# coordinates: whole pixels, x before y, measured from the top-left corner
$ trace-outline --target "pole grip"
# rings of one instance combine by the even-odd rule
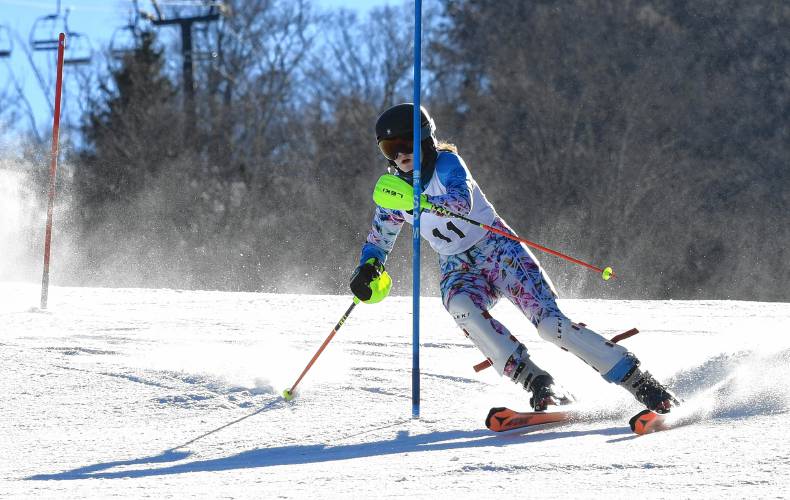
[[[40,308],[46,310],[48,299],[49,271],[50,262],[51,240],[56,184],[56,176],[59,145],[59,128],[62,90],[62,76],[65,46],[65,34],[60,32],[58,42],[57,72],[52,135],[50,158],[49,186],[47,216],[44,247],[44,256],[41,297]]]

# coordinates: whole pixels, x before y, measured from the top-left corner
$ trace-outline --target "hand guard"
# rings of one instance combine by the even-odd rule
[[[397,210],[410,210],[414,208],[414,193],[413,186],[401,178],[391,174],[384,174],[379,179],[374,189],[373,198],[375,203],[383,208]],[[430,210],[434,208],[433,204],[428,202],[426,194],[422,194],[420,200],[420,208],[423,210]]]
[[[370,257],[364,264],[357,267],[351,277],[350,286],[352,293],[362,302],[370,304],[379,302],[387,296],[392,286],[392,282],[388,273],[384,270],[384,266],[375,259]]]

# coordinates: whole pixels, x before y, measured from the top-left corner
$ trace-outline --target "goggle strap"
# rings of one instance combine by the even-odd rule
[[[432,124],[429,122],[422,126],[421,131],[421,141],[426,139],[432,136]]]

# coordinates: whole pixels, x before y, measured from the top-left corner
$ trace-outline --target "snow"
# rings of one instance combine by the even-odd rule
[[[636,326],[642,332],[624,342],[659,379],[672,382],[690,412],[686,426],[638,438],[630,433],[626,420],[641,407],[622,389],[606,383],[578,359],[540,340],[527,320],[510,304],[502,303],[492,311],[530,348],[534,358],[579,398],[586,417],[580,422],[500,435],[484,428],[484,419],[492,405],[527,410],[528,394],[489,369],[476,374],[471,367],[484,358],[461,333],[435,297],[422,301],[421,418],[411,419],[411,298],[394,296],[377,305],[359,305],[302,382],[296,400],[286,403],[278,394],[291,385],[351,302],[349,297],[134,289],[51,288],[49,310],[37,311],[38,285],[0,282],[0,344],[2,416],[0,428],[0,496],[58,498],[150,497],[155,498],[369,498],[453,496],[459,498],[635,498],[673,495],[682,498],[787,498],[790,494],[790,435],[781,427],[790,406],[790,304],[723,301],[624,301],[566,300],[559,303],[568,316],[610,336]]]

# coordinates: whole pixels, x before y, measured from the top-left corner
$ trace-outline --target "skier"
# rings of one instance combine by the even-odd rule
[[[435,211],[425,211],[421,216],[421,235],[440,256],[442,302],[467,337],[481,350],[497,372],[531,392],[530,404],[535,411],[545,410],[547,406],[567,403],[571,400],[555,387],[553,377],[533,361],[524,345],[489,312],[501,296],[505,296],[523,312],[536,328],[540,337],[576,355],[601,374],[606,381],[623,386],[649,409],[661,413],[667,412],[677,401],[671,393],[648,373],[639,369],[640,361],[622,346],[613,343],[581,324],[571,322],[558,307],[554,287],[531,252],[525,245],[461,220],[443,216]],[[430,208],[431,204],[512,233],[478,186],[454,145],[437,141],[434,122],[425,108],[421,107],[421,175],[424,208]],[[355,297],[366,302],[378,302],[387,296],[392,281],[383,267],[404,222],[413,223],[412,211],[391,209],[377,206],[370,231],[361,252],[360,264],[353,272],[350,287]],[[401,194],[408,200],[413,199],[412,180],[413,166],[413,103],[403,103],[389,108],[378,117],[375,127],[378,146],[390,165],[389,171],[404,181]]]

